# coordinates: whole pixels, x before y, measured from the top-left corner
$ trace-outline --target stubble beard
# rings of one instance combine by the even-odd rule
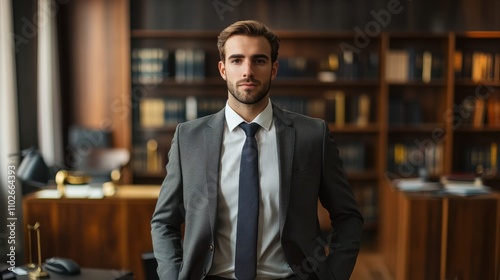
[[[251,90],[238,90],[237,84],[243,81],[239,81],[234,83],[227,82],[228,91],[238,102],[249,105],[255,104],[259,102],[264,99],[267,95],[270,89],[271,85],[271,79],[267,80],[267,81],[261,84],[262,85],[261,90],[256,93],[257,94],[252,94]],[[257,83],[255,80],[249,80],[251,81]]]

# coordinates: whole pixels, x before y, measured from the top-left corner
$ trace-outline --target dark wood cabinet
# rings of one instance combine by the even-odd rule
[[[405,193],[394,189],[389,185],[383,185],[383,202],[381,220],[381,250],[388,267],[395,279],[498,279],[500,271],[500,193],[495,193],[472,197],[446,196],[438,196],[428,193]]]

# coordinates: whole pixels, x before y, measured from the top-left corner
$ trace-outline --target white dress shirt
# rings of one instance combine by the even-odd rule
[[[260,183],[259,224],[257,248],[257,280],[284,278],[294,273],[286,262],[280,241],[279,226],[279,179],[278,156],[275,126],[273,120],[273,112],[270,100],[267,106],[252,122],[257,123],[261,126],[256,136],[258,148]],[[220,184],[218,190],[218,209],[215,241],[216,243],[214,259],[209,275],[215,275],[227,278],[235,278],[234,267],[238,205],[238,193],[241,153],[246,137],[244,132],[238,125],[245,121],[226,103],[225,112],[226,124],[225,122],[220,168]]]

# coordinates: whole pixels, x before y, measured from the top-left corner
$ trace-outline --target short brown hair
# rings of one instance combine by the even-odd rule
[[[226,28],[219,34],[217,44],[221,61],[225,61],[225,52],[224,47],[226,42],[231,36],[236,35],[261,36],[265,37],[271,45],[271,60],[273,63],[277,60],[279,47],[279,39],[277,35],[273,32],[266,26],[258,21],[252,20],[247,20],[243,21],[239,21],[232,24]]]

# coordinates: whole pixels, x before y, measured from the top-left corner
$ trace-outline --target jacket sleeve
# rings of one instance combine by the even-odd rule
[[[179,124],[174,135],[168,157],[167,174],[162,184],[156,207],[151,222],[151,231],[154,255],[158,263],[157,273],[160,279],[178,279],[179,272],[181,267],[183,253],[182,250],[182,238],[181,227],[184,221],[183,190],[181,169],[180,165],[179,142],[180,126]]]
[[[319,195],[321,203],[328,210],[333,231],[328,237],[330,242],[329,247],[329,253],[327,261],[330,272],[334,279],[338,280],[349,279],[355,264],[361,243],[363,219],[360,213],[353,193],[345,174],[342,161],[339,155],[338,147],[331,134],[326,123],[324,123],[324,136],[322,182]]]

